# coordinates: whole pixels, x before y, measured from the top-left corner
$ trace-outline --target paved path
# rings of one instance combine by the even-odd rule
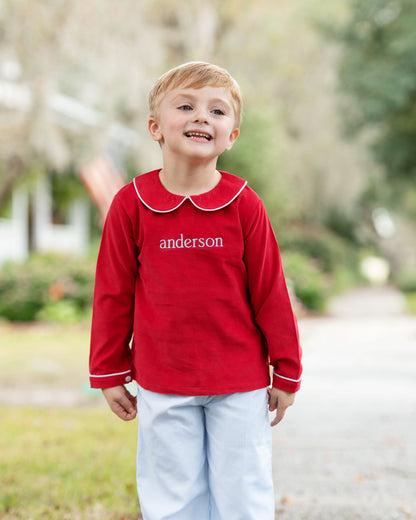
[[[416,518],[416,318],[405,314],[402,296],[391,289],[373,288],[356,290],[334,301],[327,317],[301,319],[300,329],[304,351],[304,376],[303,385],[294,407],[288,410],[285,420],[273,432],[274,444],[277,520],[396,520]]]

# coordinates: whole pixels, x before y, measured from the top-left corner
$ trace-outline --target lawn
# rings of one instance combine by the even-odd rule
[[[416,314],[416,292],[407,292],[409,293],[405,293],[407,307],[409,312],[413,313],[411,314]]]
[[[140,516],[135,485],[136,421],[126,423],[120,420],[106,407],[100,393],[88,391],[88,327],[84,325],[65,326],[27,325],[10,325],[2,323],[0,327],[0,410],[1,422],[0,445],[0,519],[5,520],[135,520]],[[71,394],[72,400],[61,398]]]
[[[46,409],[1,407],[0,466],[0,519],[5,520],[53,519],[60,520],[90,519],[95,520],[132,520],[138,518],[138,504],[135,486],[135,463],[136,421],[124,424],[104,408],[98,409]]]
[[[89,325],[85,323],[74,325],[56,325],[41,323],[13,324],[0,321],[0,387],[6,384],[14,386],[25,384],[29,378],[31,385],[39,385],[46,384],[54,386],[75,388],[88,380]]]

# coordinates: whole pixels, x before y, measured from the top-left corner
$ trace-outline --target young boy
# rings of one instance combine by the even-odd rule
[[[175,68],[161,77],[151,92],[148,128],[153,139],[161,145],[163,168],[137,177],[115,196],[105,224],[97,266],[91,341],[90,370],[92,388],[101,388],[111,409],[124,421],[139,417],[137,487],[144,520],[272,520],[274,516],[274,497],[271,468],[271,431],[267,412],[277,410],[272,426],[280,421],[299,387],[301,374],[301,354],[296,323],[287,292],[277,243],[262,202],[241,178],[216,170],[218,156],[232,147],[239,134],[242,105],[240,89],[228,72],[209,63],[193,62]],[[138,382],[137,401],[123,385],[133,380]],[[269,365],[273,365],[273,381],[270,389]]]

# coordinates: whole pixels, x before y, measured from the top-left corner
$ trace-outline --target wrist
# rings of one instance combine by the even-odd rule
[[[272,386],[277,389],[282,390],[288,393],[293,393],[297,392],[300,388],[301,384],[301,378],[297,379],[290,378],[278,373],[273,369],[273,377]]]

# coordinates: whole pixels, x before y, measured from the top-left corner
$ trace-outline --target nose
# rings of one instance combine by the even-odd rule
[[[194,116],[194,122],[197,123],[208,123],[208,117],[207,110],[202,107],[199,107],[195,109]]]

